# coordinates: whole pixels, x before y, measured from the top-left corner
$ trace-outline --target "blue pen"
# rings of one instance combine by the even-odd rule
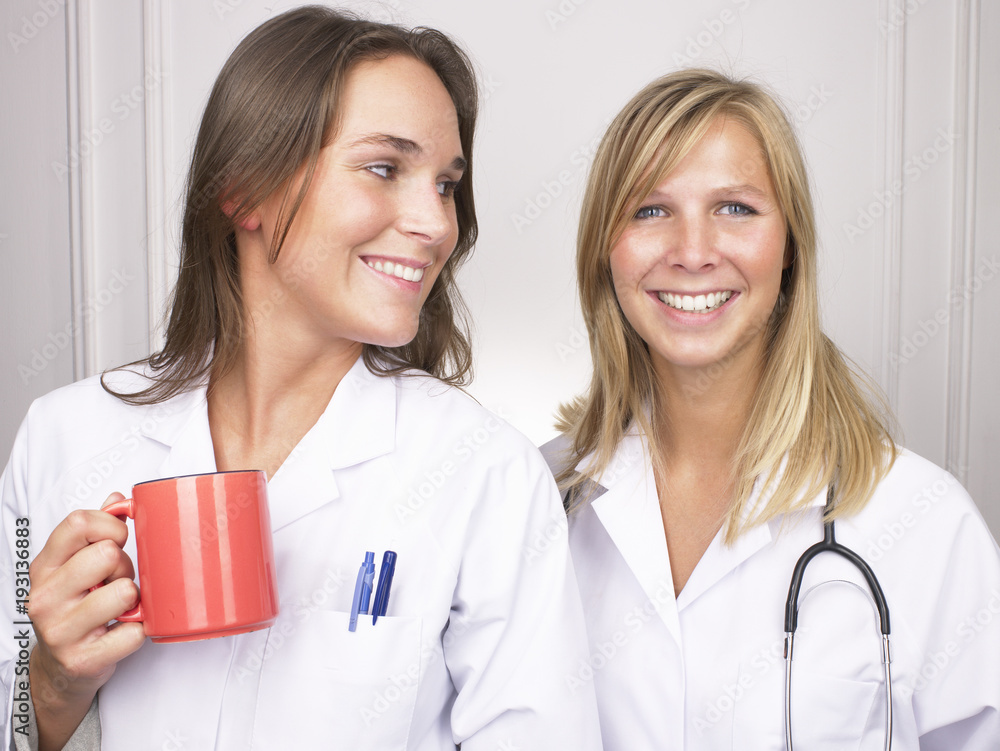
[[[387,609],[387,605],[396,563],[397,555],[394,551],[385,551],[380,572],[378,587],[372,609],[373,617],[372,623],[375,624],[379,616],[385,616]]]
[[[374,552],[366,552],[364,560],[359,570],[352,604],[352,608],[349,625],[349,631],[355,632],[359,614],[367,614],[371,595],[374,576]]]

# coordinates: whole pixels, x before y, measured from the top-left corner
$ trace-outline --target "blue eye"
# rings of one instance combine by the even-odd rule
[[[720,209],[720,213],[731,216],[747,216],[757,214],[757,211],[747,205],[739,203],[730,203],[725,205]]]
[[[655,206],[646,206],[641,208],[636,212],[635,217],[637,219],[643,219],[666,216],[662,208]]]

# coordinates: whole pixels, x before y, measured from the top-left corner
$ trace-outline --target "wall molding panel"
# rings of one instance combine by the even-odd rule
[[[955,99],[954,128],[959,137],[954,164],[952,187],[953,202],[952,206],[951,275],[949,290],[965,287],[974,276],[975,262],[975,229],[977,170],[980,0],[960,0],[957,6],[955,52]],[[969,449],[974,309],[973,304],[964,304],[959,315],[951,316],[948,336],[946,467],[963,483],[967,483],[969,471]]]
[[[93,185],[93,146],[96,136],[92,102],[92,66],[90,28],[90,0],[67,0],[66,9],[68,129],[67,159],[70,212],[71,242],[70,247],[73,348],[73,371],[75,380],[96,373],[96,347],[97,327],[95,317],[86,315],[86,302],[94,293],[93,270],[94,266],[93,217],[94,194]]]
[[[173,214],[168,209],[169,188],[167,179],[168,149],[171,142],[169,127],[170,102],[168,85],[160,85],[146,92],[145,111],[146,223],[147,227],[146,244],[149,332],[149,351],[156,351],[163,345],[163,334],[158,325],[166,306],[174,279],[170,266],[170,254],[168,250],[168,235],[163,228],[165,218]],[[169,14],[161,0],[143,0],[143,49],[144,75],[152,74],[170,80],[165,50],[169,50]]]
[[[880,4],[880,19],[879,80],[879,147],[881,154],[883,191],[904,179],[903,141],[905,132],[905,113],[906,23],[905,0],[883,0]],[[876,380],[884,391],[891,408],[896,412],[899,404],[899,375],[895,357],[900,349],[901,266],[903,218],[903,202],[898,199],[885,208],[881,225],[882,267],[881,306],[876,305],[876,314],[880,324],[876,328],[876,349],[873,359]]]

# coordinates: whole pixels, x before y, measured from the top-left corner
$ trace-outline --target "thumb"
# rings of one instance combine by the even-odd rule
[[[119,492],[112,492],[108,497],[102,505],[101,508],[102,510],[112,504],[125,500],[125,496]]]

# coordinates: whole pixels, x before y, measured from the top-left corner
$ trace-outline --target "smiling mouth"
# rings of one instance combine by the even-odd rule
[[[733,292],[728,290],[705,294],[693,295],[683,295],[664,292],[659,292],[658,297],[661,302],[675,309],[688,312],[709,313],[719,308],[732,297]]]
[[[390,261],[367,261],[367,265],[377,271],[384,274],[402,279],[406,281],[419,282],[422,278],[424,274],[424,269],[411,267],[400,263],[394,263]]]

